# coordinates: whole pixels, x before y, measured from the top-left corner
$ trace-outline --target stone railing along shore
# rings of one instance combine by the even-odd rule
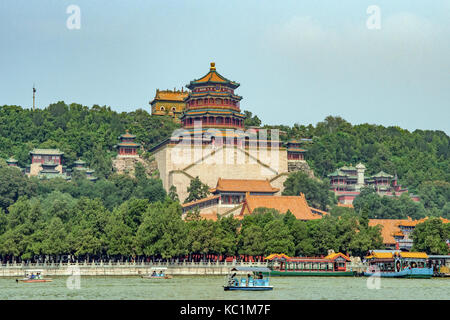
[[[166,267],[165,273],[169,275],[226,275],[232,266],[240,266],[267,267],[267,262],[165,262],[104,262],[89,263],[85,262],[77,263],[9,263],[0,265],[0,277],[6,277],[23,276],[26,271],[41,270],[45,276],[69,276],[76,273],[82,276],[121,276],[144,275],[148,274],[156,268]]]
[[[114,262],[110,261],[106,262],[102,262],[89,263],[85,262],[77,263],[8,263],[0,265],[0,277],[13,277],[22,276],[28,271],[42,270],[42,273],[46,276],[69,276],[75,274],[82,276],[128,276],[145,275],[151,273],[156,268],[166,267],[165,273],[169,275],[226,275],[232,267],[238,266],[257,267],[266,267],[268,262],[165,262]],[[365,266],[361,265],[348,264],[348,269],[355,271],[362,271]]]

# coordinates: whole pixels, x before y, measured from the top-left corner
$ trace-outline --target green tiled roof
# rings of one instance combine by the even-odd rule
[[[30,151],[30,154],[34,154],[51,155],[62,155],[65,153],[63,152],[62,152],[58,149],[32,149],[34,150]]]
[[[55,167],[59,165],[55,163],[49,163],[47,162],[42,164],[41,165],[44,171],[45,170],[55,170]]]
[[[140,145],[140,144],[132,142],[124,142],[122,143],[118,143],[117,146],[124,147],[131,147],[131,148],[135,147],[139,147]]]
[[[332,177],[333,176],[340,176],[345,177],[349,175],[345,173],[344,173],[339,169],[328,175],[328,176]]]
[[[356,171],[356,168],[352,166],[344,166],[340,168],[340,170],[351,171]]]
[[[82,165],[86,164],[86,162],[80,159],[78,159],[78,160],[74,162],[74,164],[78,164]]]
[[[380,171],[380,172],[372,176],[374,178],[380,177],[383,178],[393,178],[393,176],[384,172],[385,171]]]

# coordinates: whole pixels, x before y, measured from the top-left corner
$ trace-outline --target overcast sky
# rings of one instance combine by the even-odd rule
[[[154,97],[156,89],[179,88],[209,72],[209,62],[216,62],[217,71],[224,76],[241,84],[236,92],[243,97],[241,108],[257,114],[265,124],[315,124],[329,115],[339,115],[354,124],[365,123],[400,126],[409,130],[422,129],[442,130],[450,134],[450,0],[416,1],[346,0],[334,1],[198,0],[95,1],[29,0],[0,0],[0,104],[16,104],[30,109],[32,102],[32,85],[36,83],[38,107],[42,108],[61,100],[90,106],[94,104],[107,105],[118,111],[131,111],[141,107],[150,111],[148,102]],[[80,29],[67,29],[67,7],[72,4],[80,7]],[[368,29],[366,22],[373,15],[367,13],[367,8],[375,4],[380,10],[380,29]]]

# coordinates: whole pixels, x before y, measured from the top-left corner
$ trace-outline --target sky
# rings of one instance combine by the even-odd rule
[[[0,0],[0,105],[18,105],[31,109],[33,83],[37,90],[37,107],[42,108],[58,101],[88,105],[106,105],[117,111],[150,110],[149,102],[154,98],[156,89],[178,89],[208,73],[212,61],[220,74],[242,85],[235,92],[242,96],[241,109],[257,114],[264,124],[314,125],[329,115],[340,116],[353,124],[367,123],[401,127],[412,131],[416,129],[442,130],[450,135],[450,0],[417,1],[347,0],[334,1],[260,0],[130,0],[126,1],[36,0]],[[70,4],[79,7],[79,29],[69,28],[75,21],[72,11],[66,12]]]

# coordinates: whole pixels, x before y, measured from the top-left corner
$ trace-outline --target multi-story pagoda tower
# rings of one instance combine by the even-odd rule
[[[261,132],[254,128],[244,128],[245,115],[241,113],[240,104],[242,97],[236,94],[235,90],[239,87],[239,83],[229,80],[217,72],[215,64],[211,62],[209,72],[201,78],[189,82],[186,86],[190,91],[185,100],[187,106],[180,118],[183,128],[175,130],[170,137],[148,150],[153,154],[164,188],[168,191],[171,186],[175,186],[180,200],[187,199],[190,181],[197,177],[205,184],[211,187],[218,184],[218,179],[259,180],[270,181],[270,185],[281,193],[283,189],[283,184],[288,175],[287,156],[286,148],[281,145],[277,133],[271,134],[268,141],[267,131]]]
[[[137,150],[140,146],[141,145],[135,142],[134,141],[136,137],[135,135],[130,134],[128,130],[126,130],[126,133],[119,136],[118,139],[121,141],[115,146],[118,150],[118,157],[139,157]]]
[[[213,61],[210,66],[210,71],[204,76],[199,79],[191,81],[186,87],[191,90],[185,100],[186,108],[180,119],[185,129],[190,129],[197,125],[201,124],[202,128],[237,129],[244,130],[244,123],[245,115],[241,114],[240,109],[240,101],[242,97],[234,93],[234,90],[239,87],[239,83],[227,79],[216,71],[215,63]]]

